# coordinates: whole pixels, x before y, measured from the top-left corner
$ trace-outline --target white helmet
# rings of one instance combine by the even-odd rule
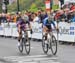
[[[29,17],[27,15],[23,15],[22,18],[24,21],[29,21]]]
[[[48,21],[52,21],[54,18],[54,17],[50,15],[48,18]]]

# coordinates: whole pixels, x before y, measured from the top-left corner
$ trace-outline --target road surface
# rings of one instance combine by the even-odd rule
[[[53,56],[50,50],[49,51],[47,55],[45,54],[44,53],[42,49],[41,42],[42,41],[38,41],[34,40],[36,41],[31,40],[31,50],[29,55],[26,54],[25,50],[24,49],[23,53],[20,53],[17,46],[17,39],[9,38],[0,37],[0,63],[75,63],[75,46],[69,45],[58,45],[58,51],[57,55]]]

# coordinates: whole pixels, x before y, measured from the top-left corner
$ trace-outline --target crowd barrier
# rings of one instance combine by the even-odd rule
[[[67,23],[67,22],[61,22],[58,24],[58,27],[59,27],[59,34],[58,34],[58,38],[60,41],[75,42],[75,23]],[[8,23],[3,23],[0,25],[0,35],[3,35],[4,36],[18,37],[18,32],[17,31],[16,23],[10,23],[8,24]],[[33,34],[30,34],[30,32],[28,32],[28,36],[32,38],[35,38],[35,39],[42,39],[42,33],[44,32],[42,31],[42,24],[41,23],[34,22],[30,24],[32,25]],[[57,32],[53,30],[53,33],[55,36],[57,40]],[[57,23],[56,23],[57,24]],[[56,26],[57,26],[57,25]],[[53,26],[52,26],[53,27]]]

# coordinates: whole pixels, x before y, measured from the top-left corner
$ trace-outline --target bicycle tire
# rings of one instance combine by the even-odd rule
[[[43,36],[42,39],[42,47],[45,54],[47,54],[48,50],[48,44],[45,43],[45,38],[44,40],[45,36]],[[45,48],[46,48],[46,49],[45,50]]]
[[[51,50],[53,55],[56,55],[57,51],[57,42],[55,36],[53,34],[52,39],[52,41],[50,42]],[[53,46],[53,45],[55,46],[55,52]],[[51,44],[53,43],[55,44]]]
[[[25,49],[26,53],[29,54],[30,52],[30,39],[27,37],[25,37],[24,39],[25,43],[24,41]],[[26,44],[27,43],[29,44]]]
[[[23,51],[23,39],[21,39],[21,43],[20,46],[18,46],[20,52],[22,53]]]

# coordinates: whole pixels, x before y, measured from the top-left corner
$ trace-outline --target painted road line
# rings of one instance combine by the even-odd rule
[[[28,58],[32,57],[30,58],[34,57],[32,58],[36,57],[34,58],[41,57],[47,57],[49,55],[29,55],[27,56],[13,56],[3,57],[6,58],[13,58],[11,59],[16,58],[20,58],[27,57],[25,58],[30,57]],[[51,55],[51,57],[52,57],[52,56]]]
[[[31,63],[32,62],[37,63],[39,61],[41,63],[41,61],[45,61],[43,62],[47,61],[51,62],[51,63],[55,61],[53,60],[58,60],[58,57],[56,57],[52,56],[54,57],[50,56],[50,57],[47,55],[30,55],[28,56],[14,56],[4,57],[4,59],[12,62],[19,63],[24,63],[28,62],[26,63],[30,62]]]

